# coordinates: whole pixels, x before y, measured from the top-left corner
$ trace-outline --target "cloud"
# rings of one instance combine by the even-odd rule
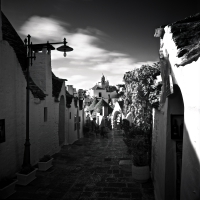
[[[130,58],[126,57],[118,57],[116,58],[115,58],[108,60],[105,62],[95,66],[91,68],[90,69],[98,71],[107,71],[113,74],[123,74],[127,71],[133,70],[134,68],[134,60]]]
[[[111,76],[107,76],[106,79],[109,80],[110,85],[124,84],[123,79],[123,75],[121,74],[119,75]]]
[[[68,85],[76,85],[74,86],[77,90],[80,89],[86,89],[90,88],[88,86],[94,85],[94,81],[90,80],[88,80],[88,76],[80,75],[73,75],[68,78],[69,81],[65,83]]]
[[[87,80],[79,82],[78,83],[74,83],[72,82],[74,86],[77,90],[80,89],[82,89],[87,90],[93,86],[94,86],[94,81],[90,81]]]
[[[55,68],[53,71],[57,73],[60,73],[67,72],[69,69],[65,67],[61,67],[59,68]]]
[[[98,46],[101,42],[101,37],[106,37],[106,34],[100,30],[91,27],[87,27],[84,29],[79,28],[70,31],[65,27],[69,27],[69,24],[58,20],[57,19],[37,16],[33,16],[23,24],[19,31],[21,34],[26,35],[31,34],[32,37],[35,38],[43,43],[47,41],[47,40],[52,41],[57,41],[55,40],[61,41],[65,37],[68,43],[68,45],[72,47],[75,51],[69,53],[70,57],[70,60],[78,61],[82,61],[87,60],[88,63],[93,64],[97,64],[100,62],[105,62],[109,57],[124,56],[124,54],[117,52],[112,52]],[[52,59],[63,59],[63,54],[57,51],[52,51]],[[53,45],[57,47],[61,45]]]
[[[104,32],[95,28],[90,27],[86,27],[86,29],[80,29],[82,28],[77,29],[79,33],[81,33],[91,35],[108,36],[104,33]]]
[[[42,41],[45,42],[48,40],[55,40],[59,39],[60,41],[60,36],[66,35],[67,31],[64,27],[64,26],[68,26],[70,25],[66,23],[55,19],[54,18],[50,18],[37,16],[33,16],[27,20],[22,26],[19,31],[22,34],[27,36],[29,34],[33,37]]]
[[[108,36],[103,32],[95,28],[90,27],[82,28],[74,28],[68,23],[49,17],[33,16],[25,22],[22,26],[19,31],[22,35],[26,35],[30,34],[32,37],[32,39],[37,39],[41,43],[45,43],[48,39],[50,43],[51,42],[57,42],[61,41],[65,37],[68,43],[66,44],[75,49],[71,52],[67,53],[67,60],[64,60],[63,53],[56,51],[51,52],[52,63],[58,61],[55,66],[52,66],[52,69],[56,76],[68,79],[68,82],[65,84],[74,84],[76,88],[91,88],[98,80],[102,73],[107,73],[109,78],[110,83],[114,84],[121,83],[123,76],[125,72],[130,71],[145,64],[150,64],[155,63],[150,61],[145,63],[139,62],[134,58],[125,53],[114,51],[108,50],[103,45],[102,41]],[[85,69],[81,71],[82,75],[77,75],[77,72],[81,69]],[[55,49],[56,48],[61,45],[54,45]],[[91,77],[90,72],[93,72]],[[68,70],[70,69],[77,69],[75,70]]]
[[[87,76],[81,75],[74,75],[70,77],[71,80],[75,81],[84,80],[82,79],[87,79]]]

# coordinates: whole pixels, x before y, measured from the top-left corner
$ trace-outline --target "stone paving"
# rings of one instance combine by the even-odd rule
[[[111,131],[105,139],[100,136],[91,135],[87,138],[82,138],[74,143],[73,145],[63,146],[60,152],[54,155],[53,166],[48,170],[44,172],[38,171],[35,173],[37,178],[26,186],[22,186],[16,185],[16,193],[9,197],[8,199],[21,199],[53,200],[110,200],[126,200],[130,199],[137,200],[154,200],[154,189],[151,180],[145,183],[139,183],[134,181],[131,176],[131,173],[122,170],[119,165],[119,161],[123,159],[129,159],[126,146],[123,141],[121,131]]]

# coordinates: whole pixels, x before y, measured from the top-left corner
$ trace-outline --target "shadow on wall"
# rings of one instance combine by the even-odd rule
[[[181,183],[181,192],[180,199],[183,200],[188,200],[188,199],[192,200],[196,200],[200,199],[200,188],[199,190],[200,182],[200,153],[199,149],[200,149],[196,142],[191,140],[190,135],[193,133],[189,133],[187,127],[187,123],[185,123],[185,127],[183,139],[183,151],[182,164]]]

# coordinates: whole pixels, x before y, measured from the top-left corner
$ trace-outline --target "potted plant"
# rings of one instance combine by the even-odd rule
[[[45,171],[49,169],[52,165],[53,158],[49,155],[45,155],[39,160],[38,165],[38,167],[40,171]]]
[[[3,177],[0,181],[0,199],[5,199],[9,197],[10,196],[15,193],[15,185],[17,182],[18,181],[8,177]]]
[[[34,167],[30,165],[31,166],[22,167],[20,171],[17,173],[16,173],[18,181],[17,184],[20,185],[27,185],[37,177],[35,177],[37,169],[38,168],[34,168]]]
[[[131,141],[130,147],[131,145],[132,163],[133,161],[132,170],[132,177],[136,180],[141,182],[145,182],[146,181],[150,178],[149,163],[148,153],[149,149],[149,145],[145,137],[145,135],[136,135]]]
[[[127,146],[128,150],[128,152],[132,157],[132,176],[135,180],[139,181],[144,182],[148,180],[150,176],[149,169],[149,160],[148,155],[149,147],[149,143],[146,136],[149,133],[147,132],[143,131],[141,127],[133,126],[131,127],[129,124],[128,120],[124,119],[123,122],[123,126],[122,126],[124,131],[123,138],[124,141]]]
[[[131,146],[131,142],[134,136],[135,132],[131,126],[130,127],[130,123],[127,119],[123,119],[122,124],[123,136],[123,140],[125,144],[126,144],[128,149],[128,153],[131,154],[132,150]]]

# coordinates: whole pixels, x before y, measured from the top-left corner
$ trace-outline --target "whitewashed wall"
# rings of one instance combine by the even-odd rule
[[[0,144],[0,160],[2,160],[0,167],[0,177],[4,175],[11,175],[20,169],[23,161],[24,147],[26,131],[26,81],[19,63],[14,51],[6,41],[0,41],[0,76],[1,80],[0,89],[0,119],[5,119],[5,125],[6,141]],[[46,93],[49,95],[43,100],[35,99],[30,91],[30,136],[31,164],[35,165],[44,154],[49,154],[51,155],[59,151],[58,134],[58,112],[59,103],[55,102],[52,96],[52,85],[50,62],[46,62],[46,67],[48,67],[49,72],[47,72],[46,85]],[[47,107],[48,113],[47,121],[44,123],[44,107]],[[63,86],[61,94],[65,95],[64,87]],[[50,58],[45,56],[45,60]]]
[[[23,156],[25,139],[25,120],[26,98],[26,82],[19,63],[14,51],[6,41],[0,41],[0,81],[1,79],[0,86],[0,119],[5,119],[5,129],[6,141],[0,144],[0,158],[1,162],[0,167],[0,177],[4,175],[9,175],[15,173],[17,168],[18,170],[21,165],[23,160]]]
[[[200,87],[200,59],[184,66],[177,67],[176,64],[181,63],[181,58],[177,58],[177,48],[172,38],[170,27],[166,26],[165,29],[165,33],[163,39],[161,39],[162,49],[164,53],[165,58],[169,59],[169,62],[172,68],[173,82],[179,85],[183,97],[184,109],[184,119],[183,154],[182,166],[181,195],[181,200],[195,200],[200,198],[200,192],[199,188],[200,182],[200,134]],[[165,199],[171,199],[169,192],[171,190],[165,186],[165,193],[169,193],[165,196]],[[170,177],[171,176],[167,177],[169,173],[165,173],[166,177],[169,179],[168,184],[172,181]],[[169,154],[165,158],[167,163]],[[162,184],[161,181],[156,184]],[[169,132],[164,133],[169,135]],[[173,185],[167,187],[174,187]],[[173,161],[171,166],[174,164]]]
[[[94,90],[90,89],[88,92],[88,93],[91,97],[95,97],[99,98],[99,94],[101,91],[101,97],[105,98],[103,99],[108,99],[108,95],[110,95],[111,98],[116,98],[117,91],[116,93],[116,91],[110,92],[106,92],[108,91],[101,89],[103,90]]]
[[[68,114],[69,118],[68,125],[68,144],[72,144],[73,143],[80,138],[84,137],[83,136],[83,131],[84,115],[84,109],[80,110],[79,109],[79,103],[77,100],[77,107],[75,107],[74,100],[73,98],[72,100],[71,106],[72,107],[68,108]],[[81,120],[80,123],[79,135],[78,133],[77,126],[75,131],[75,116],[77,116],[77,113],[80,117]],[[67,85],[67,90],[72,96],[73,94],[74,89],[72,85]],[[70,117],[70,112],[71,114],[71,120]],[[76,119],[78,122],[78,117]]]

